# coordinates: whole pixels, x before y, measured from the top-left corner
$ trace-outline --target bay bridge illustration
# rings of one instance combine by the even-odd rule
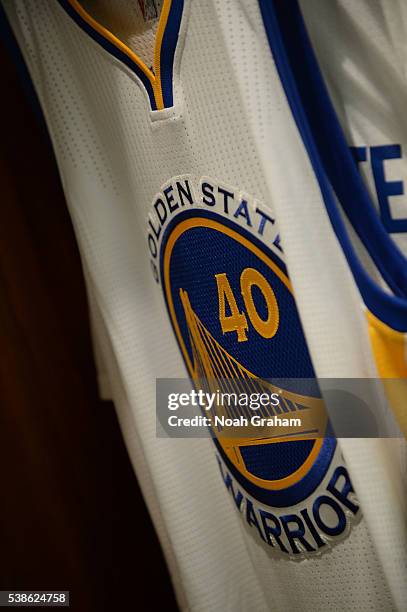
[[[275,385],[255,375],[242,365],[221,346],[201,321],[191,306],[188,293],[180,288],[180,298],[184,309],[192,355],[189,369],[195,387],[209,393],[229,396],[245,394],[278,394],[280,402],[277,406],[269,405],[261,406],[256,410],[233,402],[215,401],[210,414],[213,422],[215,416],[231,419],[246,417],[249,424],[243,428],[232,425],[212,425],[212,434],[216,437],[229,459],[242,471],[243,460],[239,450],[242,446],[272,444],[278,442],[293,442],[301,440],[315,440],[314,454],[322,444],[327,425],[327,413],[322,399],[299,394]],[[251,418],[255,415],[268,420],[277,416],[281,420],[298,416],[302,424],[295,426],[265,426],[251,425]]]

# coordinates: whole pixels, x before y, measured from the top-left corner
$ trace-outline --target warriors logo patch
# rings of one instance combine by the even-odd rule
[[[348,533],[353,518],[360,513],[348,474],[334,438],[320,436],[321,432],[313,429],[309,414],[323,414],[323,404],[300,322],[275,221],[270,211],[248,196],[208,178],[196,182],[190,177],[179,177],[168,182],[154,200],[149,220],[148,241],[154,278],[161,286],[169,317],[189,375],[197,387],[226,392],[243,390],[247,393],[279,392],[280,404],[260,407],[261,417],[301,414],[301,426],[286,435],[254,427],[241,438],[224,427],[214,427],[212,433],[222,478],[238,510],[250,526],[254,535],[274,552],[287,558],[307,556],[324,551]],[[216,406],[217,413],[232,419],[247,414],[247,406]]]

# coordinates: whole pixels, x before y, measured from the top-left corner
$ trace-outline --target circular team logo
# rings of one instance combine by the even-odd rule
[[[278,392],[280,399],[278,406],[261,407],[261,417],[301,414],[301,425],[289,434],[254,427],[242,437],[226,427],[213,427],[212,432],[222,476],[239,509],[263,541],[289,556],[320,551],[331,539],[346,533],[349,516],[357,512],[348,475],[340,461],[334,437],[320,437],[320,431],[312,428],[316,413],[321,413],[321,427],[326,428],[322,401],[299,318],[274,221],[270,215],[230,188],[225,201],[225,190],[213,181],[202,180],[197,188],[179,180],[171,183],[155,201],[156,220],[150,219],[149,242],[156,279],[161,284],[170,320],[190,377],[197,387],[226,392],[243,390],[247,393]],[[220,416],[235,418],[247,415],[247,407],[221,405],[215,408]],[[271,245],[266,244],[266,217],[269,223]],[[172,215],[168,206],[168,192],[171,197]]]

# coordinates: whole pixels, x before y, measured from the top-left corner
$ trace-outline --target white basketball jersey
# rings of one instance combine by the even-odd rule
[[[260,439],[242,440],[157,438],[154,387],[157,378],[245,377],[251,381],[307,378],[314,382],[305,390],[285,389],[285,412],[323,401],[316,378],[380,378],[371,403],[379,418],[388,378],[407,378],[407,243],[406,146],[407,10],[398,0],[302,0],[301,6],[290,0],[2,0],[29,69],[47,120],[82,257],[96,338],[110,392],[114,400],[129,453],[162,544],[181,608],[204,611],[404,610],[407,604],[406,475],[404,439]],[[389,398],[398,427],[406,432],[406,393],[398,386],[398,396]],[[134,551],[139,567],[143,551]]]

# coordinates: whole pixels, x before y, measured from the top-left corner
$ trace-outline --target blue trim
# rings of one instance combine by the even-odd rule
[[[260,7],[269,43],[286,96],[316,176],[327,211],[336,234],[367,308],[389,326],[399,331],[407,331],[407,272],[406,258],[402,255],[380,224],[363,183],[354,163],[323,81],[320,71],[307,36],[297,0],[259,0]],[[383,276],[396,295],[390,295],[381,289],[368,274],[357,257],[336,202],[333,189],[357,233]]]
[[[160,57],[161,79],[162,94],[165,108],[173,107],[173,68],[175,53],[177,45],[184,4],[184,0],[172,0],[170,11],[167,22],[162,41]]]
[[[276,4],[280,25],[284,33],[285,47],[302,102],[306,112],[310,127],[327,175],[337,196],[353,227],[389,286],[396,295],[405,296],[407,289],[407,262],[385,230],[371,201],[363,180],[355,164],[332,104],[306,31],[303,19],[296,1],[296,10],[287,10],[287,4],[277,0]]]
[[[163,36],[161,48],[160,67],[161,80],[163,95],[164,107],[167,108],[173,105],[173,64],[183,10],[183,0],[172,0],[165,30]],[[61,6],[77,24],[82,29],[94,40],[108,52],[132,70],[141,81],[147,92],[152,110],[157,110],[153,88],[150,81],[147,76],[135,62],[128,56],[96,30],[74,9],[68,0],[56,0]]]

